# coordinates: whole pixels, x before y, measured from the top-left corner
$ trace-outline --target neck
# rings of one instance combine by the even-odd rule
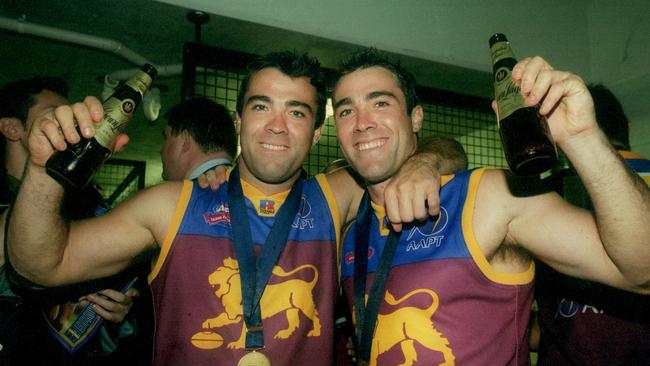
[[[382,181],[384,182],[366,186],[369,193],[371,200],[376,204],[384,206],[384,191],[389,181],[389,180]]]
[[[23,175],[27,158],[27,153],[22,145],[20,141],[16,142],[11,141],[7,141],[7,145],[5,149],[5,167],[7,170],[7,174],[21,180]]]
[[[279,193],[284,192],[292,188],[294,182],[299,178],[300,170],[299,170],[292,176],[286,180],[282,182],[278,183],[271,183],[263,181],[259,179],[247,169],[240,159],[240,164],[238,164],[240,171],[240,177],[248,183],[254,186],[254,187],[268,196]]]

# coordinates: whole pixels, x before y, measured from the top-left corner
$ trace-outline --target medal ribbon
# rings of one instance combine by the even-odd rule
[[[239,265],[241,279],[243,312],[246,329],[246,349],[251,350],[264,348],[264,341],[260,305],[260,301],[273,269],[286,243],[293,220],[298,212],[302,189],[302,179],[296,180],[287,198],[279,210],[258,259],[253,250],[252,236],[243,192],[240,180],[239,168],[235,167],[232,172],[228,184],[228,202],[232,223],[231,227],[234,241],[235,251]]]
[[[367,365],[370,358],[372,339],[380,305],[383,298],[385,287],[391,264],[401,233],[395,233],[390,227],[390,233],[383,250],[370,291],[367,303],[365,301],[370,226],[372,212],[369,193],[366,191],[360,203],[356,221],[354,268],[354,299],[356,323],[355,327],[357,339],[359,365]]]

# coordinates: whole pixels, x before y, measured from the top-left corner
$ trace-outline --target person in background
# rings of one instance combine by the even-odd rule
[[[417,148],[416,134],[423,123],[423,110],[415,93],[415,80],[408,72],[371,49],[354,54],[343,65],[332,97],[337,135],[344,157],[367,183],[367,193],[359,207],[357,219],[344,236],[341,260],[341,282],[350,308],[357,321],[357,356],[371,365],[387,365],[419,363],[429,365],[526,365],[530,363],[528,348],[528,324],[533,296],[534,270],[533,256],[539,258],[557,270],[641,294],[650,294],[650,215],[650,189],[620,160],[596,123],[591,96],[579,76],[554,69],[541,57],[523,59],[513,68],[512,77],[529,106],[540,104],[539,112],[547,118],[554,139],[576,168],[588,188],[596,209],[594,214],[571,205],[549,190],[536,178],[518,178],[498,169],[477,169],[459,172],[452,177],[444,177],[440,195],[440,214],[405,226],[400,235],[391,230],[385,219],[383,193],[386,183]]]
[[[161,153],[163,169],[162,175],[164,180],[171,180],[194,179],[206,171],[220,165],[230,166],[237,153],[237,137],[233,120],[227,108],[208,99],[198,98],[185,101],[173,107],[166,113],[167,125],[163,132],[164,141]]]
[[[531,340],[538,339],[538,344],[531,345],[538,350],[538,365],[650,365],[650,296],[631,293],[597,283],[563,275],[541,262],[536,262],[536,278],[537,324],[533,324]],[[635,153],[630,152],[628,120],[621,105],[612,92],[602,85],[590,85],[589,90],[593,98],[597,123],[611,144],[630,167],[648,183],[650,176],[650,161]],[[549,182],[558,193],[574,204],[593,210],[593,205],[574,169],[568,168],[549,177]],[[611,180],[624,177],[612,176]],[[650,212],[646,212],[644,216],[650,216]]]
[[[423,138],[421,142],[418,143],[418,152],[426,151],[436,154],[440,159],[440,173],[443,175],[450,175],[468,169],[468,159],[466,151],[460,142],[452,138],[444,136],[434,136],[436,135]]]
[[[123,333],[132,333],[131,325],[123,322],[133,304],[132,298],[138,294],[137,289],[131,289],[125,294],[109,288],[83,296],[84,301],[90,301],[97,314],[117,326],[105,324],[87,345],[74,354],[68,354],[48,331],[42,313],[49,313],[49,308],[69,307],[73,304],[62,304],[68,301],[76,303],[80,295],[101,288],[97,285],[109,285],[109,281],[64,288],[34,291],[26,288],[12,288],[8,274],[12,270],[6,259],[4,238],[8,209],[15,199],[29,154],[27,147],[27,136],[36,116],[43,110],[66,103],[67,85],[62,79],[51,77],[35,77],[11,82],[0,89],[0,139],[3,162],[0,177],[0,197],[2,205],[0,220],[0,264],[0,302],[2,307],[0,333],[0,360],[9,365],[36,364],[61,364],[99,362],[105,355],[107,360],[119,360],[108,356],[114,352],[120,337],[116,335],[120,326],[125,326]],[[72,219],[93,215],[102,195],[91,187],[80,194],[72,203],[69,199],[64,207],[65,214]],[[109,327],[114,335],[109,337]]]
[[[46,111],[36,119],[29,138],[30,156],[9,227],[9,254],[16,269],[32,281],[46,285],[57,285],[105,276],[122,270],[138,255],[149,250],[160,250],[149,279],[153,295],[156,319],[154,365],[237,364],[243,357],[259,357],[262,352],[276,365],[331,365],[333,352],[333,307],[337,286],[336,265],[339,228],[353,213],[361,193],[347,175],[318,176],[307,180],[299,179],[301,168],[311,145],[318,140],[325,113],[325,82],[319,63],[307,56],[288,52],[279,52],[260,57],[249,66],[249,75],[243,80],[237,102],[237,127],[240,134],[241,152],[238,165],[230,174],[228,183],[215,191],[199,188],[196,181],[167,181],[138,193],[103,216],[69,223],[58,214],[64,189],[45,173],[44,164],[55,149],[64,149],[67,142],[77,142],[79,137],[74,126],[76,121],[86,137],[91,137],[93,124],[102,118],[102,105],[97,99],[88,96],[83,102]],[[412,187],[404,189],[406,199],[390,196],[387,201],[395,201],[396,225],[428,211],[423,205],[430,195],[437,196],[436,176],[429,166],[415,162],[410,171],[428,173]],[[41,218],[40,226],[24,231],[35,215]],[[269,279],[257,285],[255,272],[268,273]],[[255,252],[264,263],[257,271]],[[38,261],[30,260],[38,252]],[[256,346],[262,338],[263,346]]]

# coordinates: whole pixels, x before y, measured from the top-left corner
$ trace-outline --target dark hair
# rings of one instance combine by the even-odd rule
[[[432,136],[424,137],[418,147],[418,152],[431,152],[437,154],[443,161],[441,174],[452,174],[462,170],[467,170],[468,166],[468,159],[467,154],[462,144],[455,139],[450,137],[437,135],[439,136]]]
[[[325,118],[325,111],[327,86],[324,74],[318,61],[314,58],[309,57],[307,54],[300,54],[290,51],[282,51],[267,54],[259,57],[250,63],[247,68],[249,73],[242,81],[237,98],[236,110],[241,117],[244,105],[244,96],[247,91],[251,77],[257,72],[263,69],[270,68],[276,68],[284,74],[293,78],[304,77],[308,78],[311,85],[315,87],[317,94],[317,107],[315,125],[315,129],[321,127]]]
[[[335,84],[335,86],[342,77],[355,71],[372,67],[382,67],[388,70],[397,78],[399,86],[405,97],[406,101],[407,113],[410,115],[414,107],[420,104],[420,100],[418,97],[415,89],[416,85],[415,77],[398,63],[389,61],[386,56],[375,48],[367,48],[355,52],[342,62],[339,68]]]
[[[55,93],[65,98],[68,93],[68,88],[65,81],[56,77],[46,77],[40,76],[27,79],[22,79],[6,84],[0,91],[0,118],[4,117],[17,118],[25,125],[29,109],[35,104],[34,97],[42,91],[47,90]]]
[[[615,148],[619,149],[630,150],[629,137],[629,123],[627,118],[619,101],[610,90],[601,84],[590,84],[588,89],[592,96],[594,103],[596,118],[598,124]]]
[[[170,126],[172,135],[176,136],[182,132],[187,131],[200,147],[203,152],[226,151],[233,159],[237,151],[237,139],[235,126],[229,111],[226,107],[208,99],[202,98],[195,98],[183,102],[170,109],[165,115],[168,125]]]

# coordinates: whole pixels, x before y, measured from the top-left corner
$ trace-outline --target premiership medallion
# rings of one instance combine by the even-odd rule
[[[255,351],[251,351],[243,356],[238,362],[238,366],[271,366],[270,360],[266,357],[263,353]]]

